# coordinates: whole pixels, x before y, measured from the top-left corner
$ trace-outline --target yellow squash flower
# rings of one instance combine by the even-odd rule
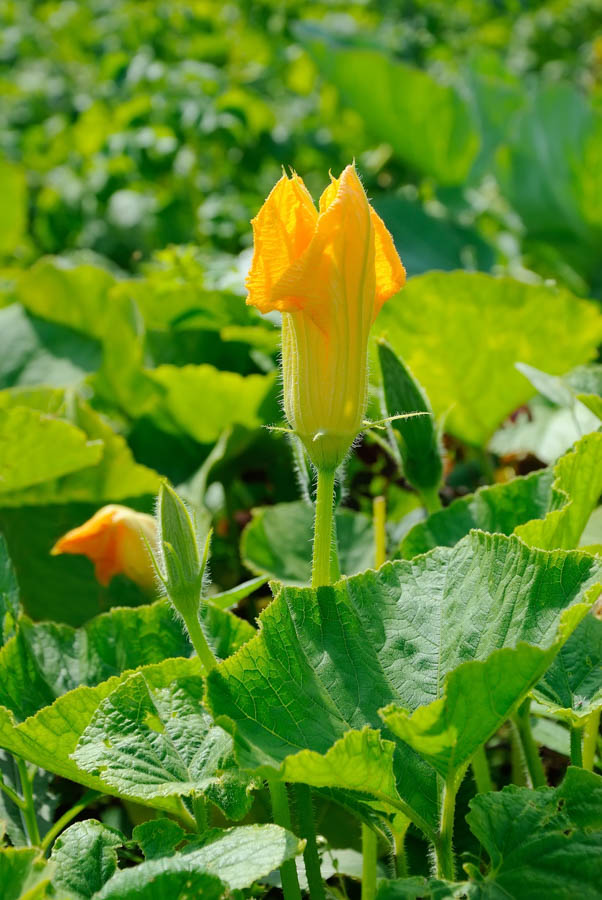
[[[405,271],[386,226],[371,207],[353,164],[349,166],[323,191],[318,212],[302,180],[295,174],[281,177],[253,222],[254,256],[247,280],[248,302],[264,313],[276,309],[282,313],[282,359],[285,412],[290,426],[302,440],[315,466],[333,470],[342,460],[362,427],[367,397],[367,353],[370,328],[383,303],[400,290],[405,281]]]
[[[94,563],[96,577],[102,586],[107,586],[115,575],[123,574],[147,591],[153,590],[155,580],[153,566],[147,548],[147,543],[154,548],[157,540],[156,524],[153,517],[120,505],[107,505],[99,510],[94,516],[82,525],[73,529],[59,539],[51,551],[52,555],[64,554],[83,554]]]

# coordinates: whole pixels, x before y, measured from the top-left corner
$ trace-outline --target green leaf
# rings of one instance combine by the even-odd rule
[[[467,863],[464,867],[472,880],[457,883],[445,882],[435,879],[412,878],[380,882],[376,900],[419,900],[451,900],[462,897],[471,900],[495,900],[499,898],[540,897],[552,900],[572,900],[576,897],[597,900],[602,873],[602,778],[582,769],[569,768],[562,784],[557,788],[541,788],[535,791],[511,785],[502,790],[478,795],[470,803],[470,811],[465,819],[489,856],[490,862],[486,870]]]
[[[203,871],[196,871],[194,867],[178,856],[164,859],[156,859],[116,873],[93,900],[188,900],[193,897],[198,897],[204,900],[218,900],[223,896],[226,886],[217,878]]]
[[[601,580],[600,562],[582,553],[558,551],[552,554],[526,547],[519,539],[473,532],[452,548],[442,548],[408,562],[396,562],[317,590],[284,587],[262,615],[260,634],[208,675],[208,704],[219,722],[234,734],[238,762],[245,768],[280,772],[285,779],[362,790],[360,772],[365,773],[364,788],[390,811],[410,808],[413,819],[432,829],[436,826],[438,752],[426,756],[428,764],[381,723],[380,710],[392,704],[399,708],[394,715],[389,709],[386,723],[405,717],[400,709],[417,710],[420,721],[435,710],[449,727],[440,730],[454,753],[454,764],[465,765],[477,746],[491,735],[539,679],[564,641],[586,613]],[[425,749],[410,733],[407,738]],[[479,700],[467,702],[474,691]]]
[[[118,686],[100,705],[80,738],[72,757],[83,770],[101,779],[103,784],[125,796],[146,801],[169,796],[188,796],[194,793],[202,793],[215,803],[229,818],[240,819],[250,808],[249,784],[236,769],[232,754],[232,737],[216,725],[202,707],[204,684],[202,677],[180,679],[155,690],[139,673]]]
[[[474,527],[491,533],[516,534],[530,545],[545,549],[572,549],[578,546],[581,535],[602,491],[602,433],[593,433],[585,436],[551,468],[513,479],[509,482],[479,489],[472,495],[460,498],[413,527],[402,540],[398,553],[405,558],[410,558],[438,546],[452,546]]]
[[[544,788],[537,791],[511,786],[498,793],[481,794],[471,801],[467,822],[490,856],[491,868],[475,896],[521,896],[527,883],[532,895],[558,900],[576,897],[594,900],[598,896],[602,869],[602,824],[599,805],[602,794],[602,779],[594,774],[580,770],[569,769],[563,783],[556,789]],[[592,803],[592,792],[598,802]]]
[[[100,347],[98,342],[61,325],[40,319],[27,313],[20,304],[14,303],[0,310],[0,388],[41,384],[59,387],[81,383],[88,374],[99,368],[101,359]]]
[[[145,859],[149,860],[173,855],[178,844],[182,843],[187,834],[176,822],[166,818],[152,819],[136,826],[133,830],[132,837],[139,845],[144,855]]]
[[[26,407],[17,406],[0,412],[0,494],[5,494],[35,485],[98,464],[102,455],[102,444],[98,441],[89,441],[84,431],[64,421],[47,416]]]
[[[235,827],[224,831],[213,829],[179,853],[167,858],[148,861],[134,868],[117,873],[98,896],[98,900],[146,897],[159,898],[164,896],[159,892],[153,895],[128,893],[135,885],[147,885],[157,875],[164,873],[187,873],[191,875],[206,873],[220,879],[230,891],[245,889],[279,867],[281,863],[298,855],[303,850],[303,842],[284,829],[272,824]],[[187,896],[202,896],[192,893]]]
[[[27,227],[27,190],[26,173],[24,168],[6,160],[0,158],[0,195],[3,199],[3,213],[0,223],[0,257],[10,254],[19,246],[25,235]]]
[[[66,892],[74,900],[87,900],[93,896],[117,870],[117,850],[125,841],[125,836],[115,829],[106,826],[95,820],[84,820],[69,827],[57,838],[52,851],[51,860],[55,865],[55,874],[53,878],[53,887]]]
[[[584,720],[589,714],[602,706],[602,680],[600,676],[602,669],[602,620],[591,614],[586,616],[566,643],[532,693],[538,701],[550,710],[553,714],[578,727],[583,726]]]
[[[0,393],[0,417],[14,415],[18,410],[27,408],[27,418],[38,417],[44,423],[50,422],[55,427],[70,429],[88,440],[93,453],[91,458],[86,459],[65,477],[62,471],[55,473],[40,466],[38,477],[33,481],[11,487],[11,493],[2,499],[2,504],[14,506],[88,501],[97,503],[120,500],[156,493],[160,484],[158,475],[152,470],[135,462],[133,455],[124,438],[114,432],[110,425],[81,398],[68,392],[43,389],[18,389]],[[37,452],[46,459],[53,460],[57,451],[55,433],[39,432],[34,429],[31,437],[37,441]],[[18,450],[20,442],[16,441],[15,446]]]
[[[8,553],[8,549],[4,537],[0,533],[0,647],[13,635],[15,625],[20,613],[19,589],[14,568]]]
[[[242,376],[236,373],[221,371],[207,364],[180,366],[163,365],[147,372],[148,377],[162,390],[163,397],[155,416],[158,425],[169,431],[182,431],[201,443],[214,443],[228,425],[238,424],[252,430],[280,419],[277,397],[277,383],[276,374]]]
[[[241,540],[241,556],[246,567],[258,575],[265,573],[285,584],[303,586],[311,582],[312,534],[314,511],[312,506],[302,501],[294,501],[252,510],[252,520],[243,532]],[[344,509],[337,509],[335,515],[339,562],[342,574],[351,576],[373,565],[374,557],[374,542],[372,522],[367,516]]]
[[[331,43],[310,42],[309,48],[323,73],[338,88],[345,103],[361,116],[372,139],[392,145],[395,155],[418,171],[432,176],[443,185],[459,184],[465,181],[478,152],[479,137],[469,106],[454,87],[441,84],[426,72],[391,59],[378,52],[366,49],[339,49]]]
[[[29,312],[48,320],[69,327],[92,337],[102,340],[109,335],[107,311],[109,290],[115,282],[115,277],[105,269],[88,264],[76,265],[62,257],[47,257],[39,260],[27,271],[23,273],[18,285],[18,299]]]
[[[39,900],[47,895],[46,891],[54,868],[47,864],[36,848],[1,848],[0,853],[0,882],[3,900]]]
[[[485,274],[460,272],[446,273],[434,272],[410,279],[403,291],[385,304],[377,320],[376,333],[382,333],[425,389],[437,417],[447,414],[446,429],[461,439],[478,446],[484,444],[507,416],[528,400],[534,393],[532,385],[514,367],[520,361],[555,374],[560,374],[592,357],[602,334],[602,318],[594,306],[559,288],[519,282],[508,278],[495,278]]]
[[[0,746],[11,752],[51,772],[96,790],[107,792],[107,787],[100,779],[82,771],[71,758],[79,737],[85,729],[102,700],[122,681],[126,680],[132,672],[124,672],[94,687],[81,686],[58,698],[52,705],[44,707],[32,717],[19,724],[10,710],[0,705]],[[170,659],[158,664],[146,667],[144,671],[147,681],[158,687],[168,684],[179,676],[186,677],[199,671],[198,659]],[[179,815],[182,809],[170,798],[157,798],[146,803],[151,806]]]
[[[436,432],[428,400],[424,392],[400,359],[386,342],[381,340],[378,344],[378,349],[383,385],[386,412],[387,416],[416,412],[423,412],[428,414],[390,423],[393,433],[396,437],[406,479],[419,490],[436,490],[441,481],[443,468]]]

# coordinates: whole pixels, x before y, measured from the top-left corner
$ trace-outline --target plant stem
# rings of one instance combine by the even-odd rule
[[[484,746],[480,746],[471,760],[471,764],[478,793],[487,793],[496,790],[491,777],[488,760]]]
[[[404,878],[408,877],[409,871],[407,862],[407,858],[405,846],[405,840],[410,821],[408,818],[405,826],[393,831],[393,835],[395,851],[395,870],[397,878]]]
[[[311,900],[324,900],[325,894],[320,868],[320,861],[317,848],[311,793],[309,786],[299,783],[295,787],[298,829],[299,836],[307,841],[304,853],[304,861]]]
[[[442,509],[442,505],[437,488],[423,489],[420,493],[422,503],[429,515],[430,515]]]
[[[98,798],[102,796],[100,792],[93,790],[88,790],[77,803],[63,814],[52,826],[45,835],[41,842],[41,848],[45,851],[50,847],[56,838],[67,825],[81,812]]]
[[[0,772],[0,790],[4,791],[9,798],[19,809],[24,810],[25,808],[25,803],[23,799],[8,785],[4,781]]]
[[[453,848],[453,834],[456,792],[456,788],[453,778],[448,778],[443,788],[442,799],[442,806],[440,830],[435,845],[437,864],[437,877],[453,882],[455,875],[455,864]]]
[[[17,766],[21,782],[24,806],[22,808],[22,812],[31,846],[40,846],[40,838],[33,794],[32,781],[28,771],[26,762],[20,758],[16,758]]]
[[[204,797],[200,794],[194,794],[192,798],[192,806],[197,827],[198,833],[202,835],[208,828],[208,815],[207,804]]]
[[[194,614],[184,619],[192,644],[205,670],[205,675],[217,666],[217,661],[207,641],[202,629],[197,615]]]
[[[386,560],[386,501],[384,496],[378,496],[373,499],[373,521],[375,552],[374,556],[375,562],[375,568],[380,568]]]
[[[598,709],[593,712],[587,717],[584,728],[583,745],[582,755],[583,759],[582,764],[585,769],[592,771],[594,767],[595,758],[600,725],[601,714],[602,710]]]
[[[333,527],[333,504],[335,471],[319,468],[317,474],[317,490],[315,512],[312,576],[311,587],[317,587],[331,583],[330,582],[332,537]]]
[[[536,788],[547,785],[547,781],[541,758],[539,754],[539,749],[533,737],[530,722],[530,699],[526,699],[516,712],[514,719],[520,740],[523,753],[532,787]]]
[[[583,737],[583,728],[576,726],[570,726],[570,753],[571,765],[579,767],[583,767],[582,739]]]
[[[378,841],[377,836],[373,829],[365,823],[362,823],[362,853],[363,857],[362,868],[361,900],[374,900],[376,894],[377,860]]]
[[[286,785],[276,779],[267,779],[271,798],[274,823],[291,831],[291,818]],[[294,860],[286,860],[280,867],[280,873],[283,892],[285,900],[301,900],[301,895],[296,867]]]

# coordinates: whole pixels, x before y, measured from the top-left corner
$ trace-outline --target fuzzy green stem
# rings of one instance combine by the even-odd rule
[[[318,587],[330,583],[332,538],[333,528],[333,507],[335,471],[321,468],[317,472],[317,490],[315,512],[312,576],[311,587]]]
[[[374,538],[375,552],[374,556],[375,560],[375,567],[380,568],[386,560],[386,499],[382,496],[378,496],[373,499],[373,518]]]
[[[208,828],[208,814],[207,803],[204,797],[200,794],[194,794],[192,798],[192,807],[197,828],[199,834],[204,834]]]
[[[183,618],[193,646],[204,668],[206,675],[217,666],[217,661],[207,641],[202,629],[197,615],[195,614]]]
[[[471,764],[478,793],[487,793],[496,790],[491,777],[487,756],[483,745],[476,752],[471,760]]]
[[[300,783],[295,786],[298,832],[300,837],[306,840],[306,846],[304,852],[304,860],[310,896],[311,900],[325,900],[325,891],[320,869],[320,860],[317,848],[311,793],[309,786]]]
[[[515,722],[532,787],[536,788],[547,785],[547,781],[541,758],[539,754],[539,749],[533,737],[530,721],[530,701],[528,698],[519,708],[514,717]]]
[[[19,809],[24,810],[25,808],[25,803],[23,799],[8,785],[4,782],[1,772],[0,774],[0,788]]]
[[[570,753],[571,765],[579,767],[583,767],[583,754],[582,749],[583,727],[571,726],[570,731]]]
[[[598,709],[593,712],[587,717],[583,731],[582,765],[586,770],[593,771],[600,726],[600,719],[602,710]]]
[[[291,820],[287,789],[286,785],[276,779],[267,779],[271,798],[274,823],[291,831]],[[286,860],[280,867],[280,873],[284,900],[301,900],[301,895],[296,867],[294,860]]]
[[[377,865],[377,859],[378,841],[377,836],[373,829],[365,823],[362,823],[362,852],[363,856],[362,869],[362,877],[361,900],[374,900],[376,893]]]
[[[437,488],[423,489],[420,493],[422,503],[428,514],[430,515],[442,509],[442,505]]]
[[[405,843],[405,839],[410,822],[408,819],[406,826],[393,831],[393,836],[395,852],[395,870],[397,878],[404,878],[408,877],[409,873]]]
[[[41,848],[45,851],[50,848],[56,838],[68,824],[88,806],[101,796],[100,792],[94,790],[90,790],[85,793],[78,802],[63,814],[52,826],[45,835],[41,842]]]
[[[25,823],[29,839],[30,845],[35,846],[40,846],[40,837],[36,814],[33,792],[32,779],[29,774],[26,762],[18,757],[16,760],[20,778],[24,805],[22,809],[22,813]]]
[[[446,880],[453,881],[455,876],[455,862],[453,848],[453,834],[456,794],[456,787],[453,778],[448,778],[443,788],[440,830],[435,845],[437,865],[437,877]]]

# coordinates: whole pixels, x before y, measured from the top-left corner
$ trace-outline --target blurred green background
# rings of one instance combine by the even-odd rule
[[[120,579],[101,590],[86,559],[48,557],[56,537],[109,501],[150,509],[161,473],[214,521],[213,573],[218,587],[230,588],[251,571],[274,571],[275,561],[250,561],[252,538],[239,540],[254,507],[296,501],[307,485],[291,477],[291,452],[286,442],[258,426],[278,422],[278,327],[244,305],[244,276],[250,260],[250,220],[286,165],[299,171],[314,196],[354,157],[369,195],[392,232],[410,277],[435,270],[451,274],[418,276],[384,311],[381,327],[426,387],[438,419],[447,423],[447,499],[494,478],[551,462],[582,432],[600,424],[592,412],[569,409],[587,373],[565,394],[515,371],[517,360],[557,376],[594,358],[601,335],[597,308],[602,295],[602,3],[597,0],[482,0],[390,2],[146,2],[142,0],[0,0],[0,464],[0,528],[5,532],[30,614],[78,623],[114,602],[140,602],[134,587]],[[348,465],[347,507],[368,513],[373,494],[386,491],[398,541],[419,503],[376,440],[368,438]],[[349,531],[365,536],[368,521],[350,519]],[[521,407],[512,427],[497,429]],[[286,515],[274,533],[287,529]]]

